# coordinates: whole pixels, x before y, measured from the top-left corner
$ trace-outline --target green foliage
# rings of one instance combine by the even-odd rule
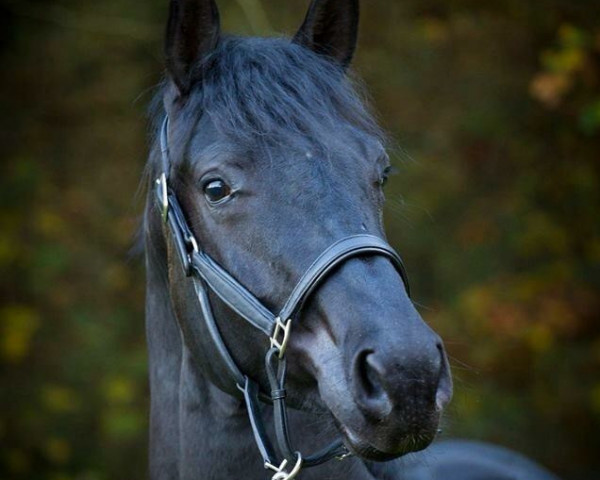
[[[590,2],[544,2],[439,0],[394,2],[374,0],[364,3],[361,40],[356,67],[369,86],[383,122],[403,147],[392,152],[400,174],[388,183],[386,219],[390,239],[406,260],[423,315],[445,337],[454,368],[456,395],[446,421],[445,435],[487,439],[521,450],[572,479],[596,477],[599,471],[600,379],[600,6]],[[143,320],[143,263],[128,256],[141,207],[134,198],[145,160],[145,107],[162,73],[161,47],[167,2],[122,0],[28,2],[4,2],[2,60],[6,74],[0,80],[1,129],[3,150],[0,225],[0,376],[0,477],[4,479],[95,480],[145,477],[148,396]],[[248,34],[292,32],[300,22],[307,3],[275,0],[220,0],[222,15],[227,30]]]

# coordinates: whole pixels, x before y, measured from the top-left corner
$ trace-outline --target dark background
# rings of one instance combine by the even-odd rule
[[[412,278],[414,295],[426,319],[444,336],[453,360],[456,390],[443,435],[489,440],[524,452],[571,480],[600,478],[600,220],[600,2],[576,0],[401,0],[364,0],[356,71],[366,80],[383,124],[398,142],[392,158],[400,173],[388,183],[386,220],[391,243],[403,254]],[[146,108],[162,75],[162,37],[168,0],[46,0],[4,0],[0,7],[1,75],[0,84],[0,295],[0,477],[4,479],[107,480],[145,478],[148,394],[143,319],[143,271],[140,259],[128,256],[142,204],[136,193],[146,156]],[[297,0],[220,0],[225,29],[242,34],[291,34],[300,23],[308,2]]]

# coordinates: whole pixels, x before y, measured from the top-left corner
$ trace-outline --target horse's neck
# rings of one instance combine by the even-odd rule
[[[240,401],[223,393],[211,384],[195,366],[183,341],[172,306],[167,283],[166,249],[155,229],[161,226],[150,219],[146,241],[146,324],[149,359],[151,398],[149,463],[151,480],[189,480],[229,478],[234,475],[239,478],[252,478],[248,463],[256,463],[256,478],[263,478],[259,473],[265,474],[259,462],[248,462],[257,455],[246,413]]]
[[[147,291],[146,296],[146,323],[149,358],[151,397],[149,462],[151,480],[188,480],[238,478],[263,480],[270,477],[262,466],[245,409],[241,401],[218,390],[195,365],[182,339],[169,294],[167,282],[166,250],[160,242],[146,242]],[[349,479],[373,479],[358,460],[350,459],[342,464],[335,462],[302,473],[304,479],[329,477]],[[290,425],[299,440],[304,440],[298,445],[301,449],[314,450],[313,439],[329,427],[319,423],[299,412],[290,412]],[[155,223],[148,228],[161,228]],[[154,232],[153,239],[162,237]]]

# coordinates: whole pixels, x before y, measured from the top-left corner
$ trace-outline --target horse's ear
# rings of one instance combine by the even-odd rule
[[[182,95],[186,95],[189,91],[193,82],[198,79],[193,78],[193,66],[214,50],[218,42],[220,34],[220,24],[218,8],[214,0],[171,0],[170,5],[169,18],[167,26],[165,47],[167,71]]]
[[[316,52],[330,57],[337,61],[345,68],[349,66],[356,48],[358,32],[359,10],[359,0],[313,0],[303,24],[294,38],[294,42],[305,46]]]

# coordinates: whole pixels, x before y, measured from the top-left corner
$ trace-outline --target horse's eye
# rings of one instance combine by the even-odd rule
[[[210,203],[216,203],[230,196],[232,192],[231,187],[224,182],[223,180],[219,179],[215,179],[207,182],[204,186],[204,194],[207,199]]]
[[[381,180],[380,178],[379,184],[382,188],[385,186],[388,180],[390,175],[392,175],[396,173],[394,168],[391,166],[387,166],[382,173]]]

